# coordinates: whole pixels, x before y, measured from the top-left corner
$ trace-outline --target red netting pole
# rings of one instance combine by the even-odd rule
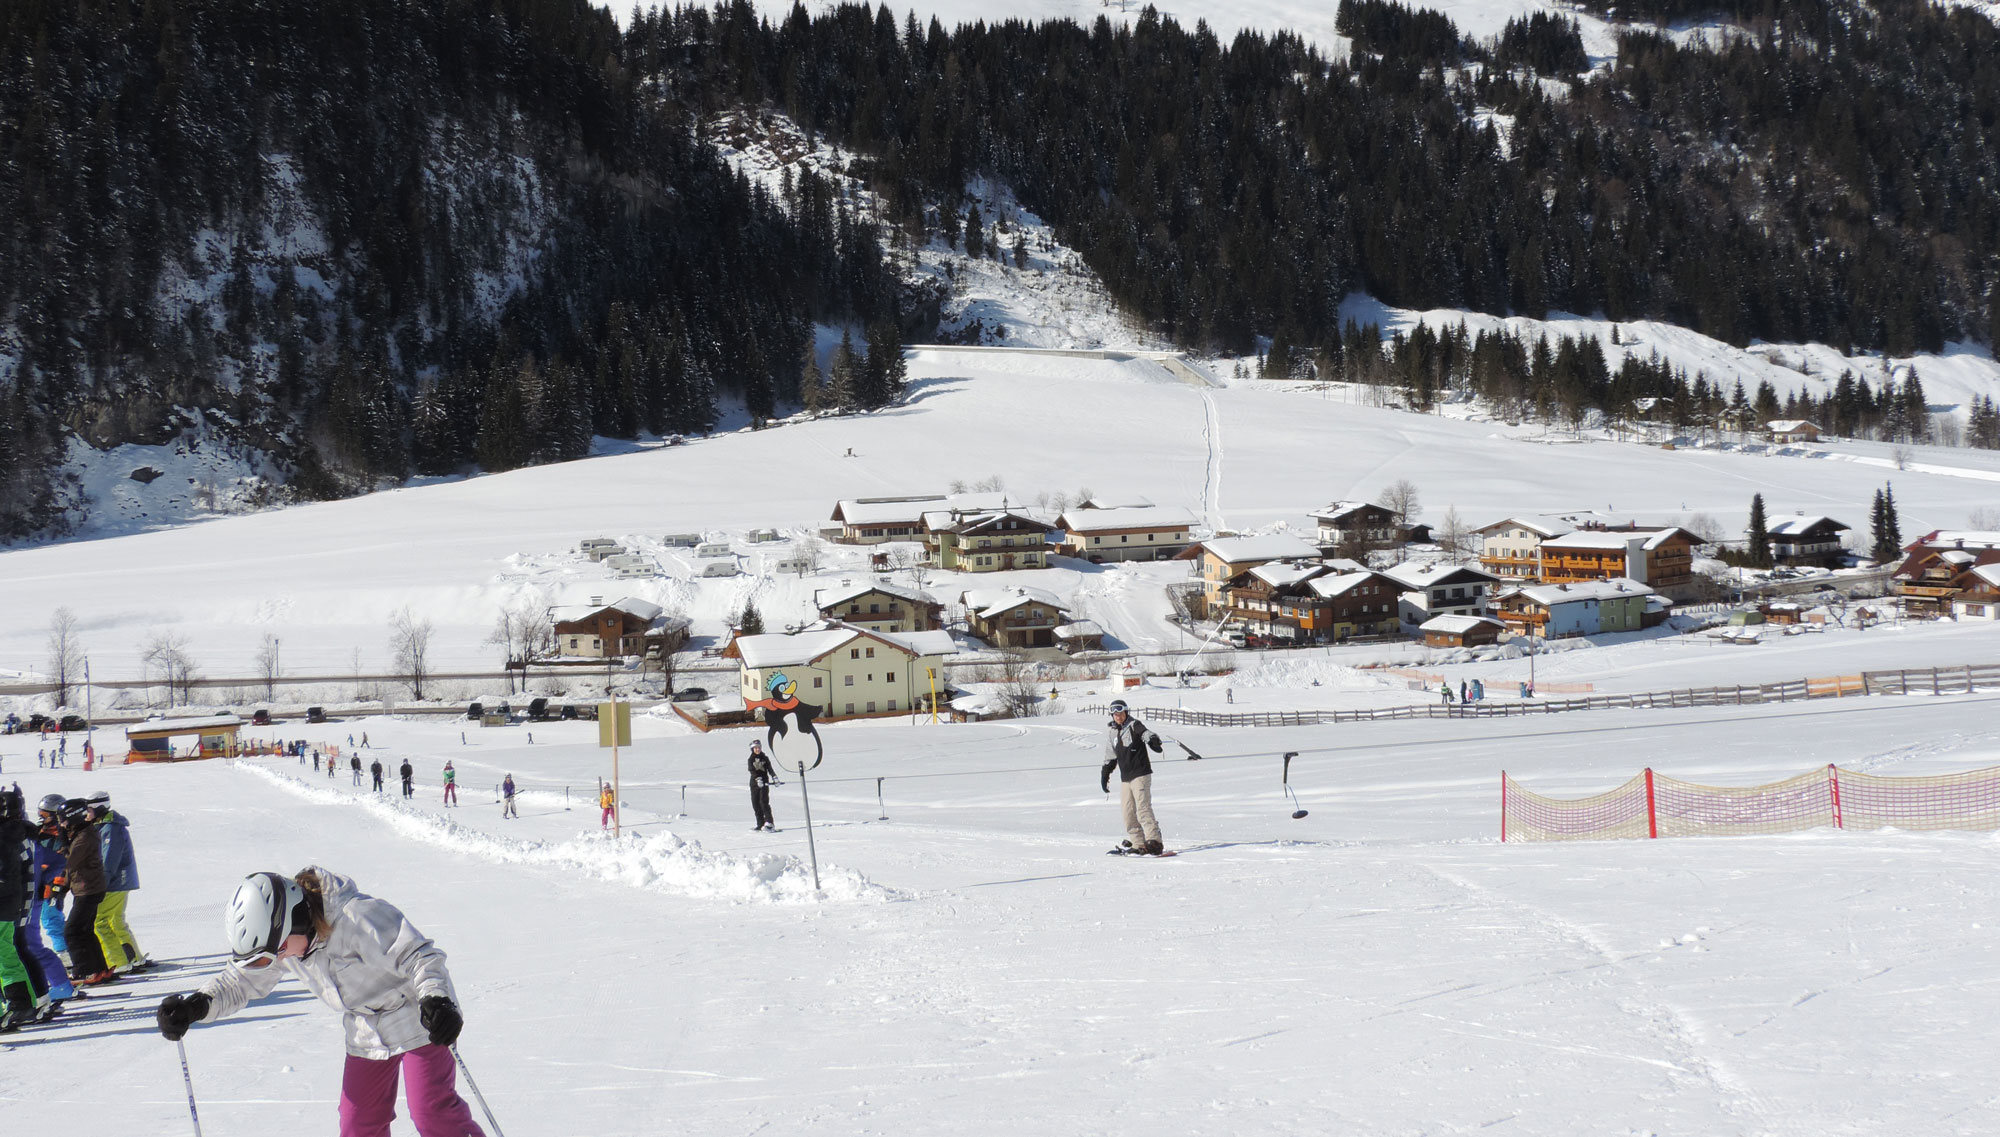
[[[1504,844],[1507,840],[1507,776],[1504,770],[1501,776],[1501,813],[1500,838]]]
[[[1653,770],[1649,767],[1644,770],[1645,777],[1646,799],[1649,838],[1658,838],[1654,780]]]
[[[1837,767],[1829,763],[1828,770],[1830,783],[1833,823],[1836,828],[1844,829],[1842,814],[1839,783]]]

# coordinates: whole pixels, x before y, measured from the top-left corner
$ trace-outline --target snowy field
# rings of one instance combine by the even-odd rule
[[[789,541],[825,522],[838,498],[944,491],[950,482],[998,478],[1023,504],[1088,488],[1107,501],[1145,500],[1192,509],[1213,529],[1310,531],[1307,513],[1336,499],[1365,497],[1404,477],[1423,490],[1424,518],[1435,524],[1449,508],[1474,525],[1525,512],[1594,509],[1643,521],[1671,522],[1706,513],[1728,528],[1742,525],[1752,493],[1762,492],[1773,516],[1826,512],[1864,531],[1872,492],[1893,480],[1906,536],[1964,524],[1995,501],[2000,454],[1919,448],[1906,471],[1836,446],[1811,451],[1665,450],[1632,443],[1545,438],[1537,428],[1397,412],[1254,383],[1217,389],[1192,388],[1150,361],[939,351],[913,354],[908,403],[883,413],[796,423],[560,464],[115,537],[0,552],[11,618],[0,634],[0,668],[29,673],[42,666],[49,614],[66,605],[77,614],[96,677],[138,678],[142,645],[155,630],[184,634],[203,675],[248,676],[262,635],[278,634],[288,675],[386,670],[390,614],[407,605],[436,624],[433,667],[495,667],[499,655],[483,644],[501,607],[639,595],[695,617],[697,634],[718,635],[726,618],[754,595],[772,627],[807,619],[813,590],[856,576],[861,552],[837,549],[818,578],[772,577],[759,569],[788,545],[743,542],[751,528],[774,527]],[[1016,573],[1012,582],[1056,588],[1133,647],[1169,647],[1163,579],[1185,563],[1127,568],[1070,564],[1052,573]],[[573,555],[585,537],[649,539],[686,531],[735,540],[744,576],[695,581],[692,566],[661,557],[667,577],[624,582]],[[957,600],[948,580],[929,584],[944,600]]]
[[[836,725],[811,788],[825,896],[812,898],[796,777],[775,793],[781,834],[749,833],[740,732],[700,737],[648,719],[623,764],[632,834],[614,848],[582,800],[610,764],[576,723],[481,730],[380,719],[299,729],[334,744],[365,729],[389,768],[411,756],[422,788],[415,808],[383,803],[289,761],[39,773],[22,739],[0,739],[6,769],[32,796],[104,788],[132,819],[145,882],[131,915],[146,948],[176,965],[0,1046],[0,1093],[11,1132],[71,1131],[80,1110],[107,1133],[188,1132],[175,1052],[152,1031],[150,1006],[218,966],[220,904],[243,873],[325,863],[400,905],[447,950],[468,1017],[461,1050],[509,1134],[1071,1134],[1985,1134],[2000,1124],[1991,1069],[2000,848],[1993,835],[1814,832],[1783,837],[1521,846],[1496,841],[1499,770],[1544,793],[1608,788],[1644,766],[1722,785],[1760,783],[1832,761],[1878,773],[1931,773],[2000,763],[1992,697],[1846,700],[1843,704],[1181,734],[1209,760],[1161,762],[1154,796],[1175,860],[1112,860],[1117,806],[1096,790],[1096,721],[1073,717],[974,726]],[[274,1000],[186,1040],[207,1134],[330,1130],[341,1062],[339,1018],[289,985]],[[1280,749],[1302,750],[1291,775],[1310,817],[1294,822],[1276,779]],[[521,820],[500,821],[490,786],[509,771],[525,786]],[[462,773],[463,808],[440,808],[438,770],[448,756]],[[120,1093],[107,1099],[79,1070],[116,1070]]]

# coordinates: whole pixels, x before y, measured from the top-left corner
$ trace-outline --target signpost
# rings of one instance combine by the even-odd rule
[[[612,751],[613,772],[612,781],[613,796],[612,809],[614,840],[622,836],[622,791],[620,783],[620,746],[631,746],[631,704],[618,702],[614,695],[610,702],[598,705],[599,747],[609,747]]]

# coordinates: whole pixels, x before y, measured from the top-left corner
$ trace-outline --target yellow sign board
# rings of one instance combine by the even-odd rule
[[[631,730],[631,703],[599,703],[598,710],[599,744],[601,748],[632,745]]]

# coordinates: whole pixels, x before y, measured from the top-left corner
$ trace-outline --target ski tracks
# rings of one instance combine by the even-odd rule
[[[1220,532],[1225,525],[1220,510],[1223,451],[1219,410],[1211,391],[1203,390],[1199,392],[1204,408],[1203,434],[1207,449],[1207,464],[1203,495],[1203,511],[1205,520],[1213,532]]]
[[[1722,1101],[1724,1110],[1751,1122],[1757,1134],[1820,1133],[1821,1127],[1774,1104],[1743,1079],[1728,1063],[1703,1044],[1710,1032],[1691,1012],[1651,990],[1648,976],[1626,965],[1644,953],[1621,953],[1584,926],[1551,911],[1510,898],[1432,864],[1418,866],[1437,880],[1475,899],[1483,906],[1517,912],[1525,917],[1524,925],[1590,952],[1617,977],[1622,995],[1611,1004],[1636,1021],[1643,1032],[1652,1036],[1667,1056],[1661,1059],[1638,1059],[1701,1078]]]

